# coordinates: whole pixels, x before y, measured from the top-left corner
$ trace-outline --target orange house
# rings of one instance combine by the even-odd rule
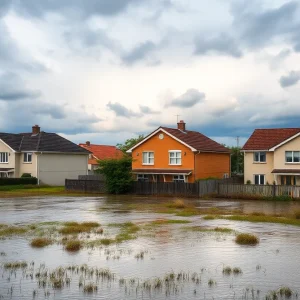
[[[127,153],[131,153],[133,159],[132,166],[132,170],[136,177],[136,180],[160,182],[167,182],[178,181],[191,183],[198,179],[212,177],[221,178],[225,178],[229,177],[230,171],[230,153],[229,149],[198,132],[186,130],[184,121],[180,120],[177,129],[164,127],[160,127],[156,130],[148,135],[143,140],[127,151]]]

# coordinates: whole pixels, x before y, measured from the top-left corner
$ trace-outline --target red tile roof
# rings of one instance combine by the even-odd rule
[[[114,146],[105,145],[101,145],[89,144],[91,145],[83,144],[82,143],[78,145],[92,152],[93,157],[89,159],[88,163],[93,165],[97,165],[98,164],[97,160],[105,159],[110,158],[119,158],[123,157],[123,153],[119,149]]]
[[[208,152],[214,152],[229,153],[230,151],[229,149],[211,139],[204,135],[200,133],[199,132],[186,130],[187,131],[182,131],[178,129],[163,127],[159,127],[161,128],[169,133],[186,144],[195,149],[199,151]]]
[[[293,136],[300,132],[300,128],[275,128],[273,129],[256,129],[252,134],[248,140],[243,147],[242,150],[268,150],[283,142]]]

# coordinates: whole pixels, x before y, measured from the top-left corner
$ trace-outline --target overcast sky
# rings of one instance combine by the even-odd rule
[[[0,0],[0,132],[29,132],[33,124],[39,124],[44,131],[56,132],[77,143],[89,140],[93,143],[114,145],[139,134],[147,134],[161,126],[176,127],[177,115],[187,123],[187,129],[199,131],[220,142],[234,146],[239,135],[241,146],[255,128],[278,127],[299,127],[300,96],[300,2],[279,0],[128,0]]]

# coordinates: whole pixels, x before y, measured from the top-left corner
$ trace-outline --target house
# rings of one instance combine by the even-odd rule
[[[178,181],[191,183],[198,179],[212,177],[222,178],[230,176],[230,153],[229,149],[198,132],[186,130],[186,124],[182,120],[177,124],[177,128],[160,127],[148,135],[143,140],[127,151],[132,154],[133,161],[132,164],[132,170],[137,180],[161,182],[167,182]]]
[[[295,185],[300,185],[300,128],[277,128],[275,129],[256,129],[247,141],[242,149],[244,152],[244,177],[245,183],[264,184]]]
[[[123,152],[114,146],[105,145],[101,145],[91,144],[88,140],[85,144],[80,142],[79,146],[91,152],[88,162],[88,169],[90,174],[94,174],[93,173],[98,167],[98,160],[110,158],[122,158],[123,156]]]
[[[49,133],[41,131],[39,125],[32,126],[32,132],[15,134],[9,133],[0,133],[0,177],[21,177],[23,173],[28,173],[37,178],[39,183],[53,185],[64,185],[66,178],[71,179],[77,179],[78,175],[87,174],[88,170],[88,159],[90,152],[55,133]]]

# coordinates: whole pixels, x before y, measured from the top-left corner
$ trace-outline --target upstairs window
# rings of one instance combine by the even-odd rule
[[[154,152],[143,152],[143,164],[146,165],[154,165]]]
[[[254,152],[254,162],[266,162],[266,152]]]
[[[288,163],[300,163],[300,151],[286,151],[285,154],[285,161]]]
[[[179,150],[173,150],[169,151],[169,165],[181,165],[181,151]]]
[[[0,163],[8,163],[8,152],[0,152]]]
[[[27,163],[31,163],[32,161],[32,153],[31,153],[27,152],[29,153],[24,153],[24,162]]]

